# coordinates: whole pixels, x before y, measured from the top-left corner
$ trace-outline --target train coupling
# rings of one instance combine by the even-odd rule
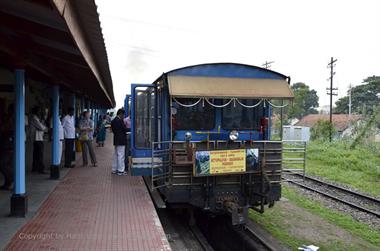
[[[231,215],[232,225],[242,225],[246,224],[248,217],[248,209],[250,209],[246,206],[243,207],[238,205],[236,202],[228,201],[227,200],[224,204],[224,207],[227,212]]]

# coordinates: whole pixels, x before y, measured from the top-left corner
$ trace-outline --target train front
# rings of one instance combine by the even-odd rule
[[[155,83],[157,104],[162,103],[158,114],[157,132],[161,131],[152,144],[152,188],[156,187],[164,197],[167,203],[179,205],[189,205],[216,213],[230,213],[234,224],[245,223],[249,207],[263,213],[265,204],[271,206],[281,197],[281,173],[282,145],[281,141],[271,140],[271,118],[273,107],[282,108],[293,96],[289,86],[289,78],[277,72],[253,66],[226,63],[190,66],[163,74]],[[164,116],[166,107],[169,116]]]

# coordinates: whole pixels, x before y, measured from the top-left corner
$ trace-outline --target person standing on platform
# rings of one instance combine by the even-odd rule
[[[112,120],[111,124],[111,128],[114,135],[113,141],[114,145],[114,153],[112,165],[112,173],[114,174],[121,175],[125,175],[129,174],[125,171],[125,148],[127,139],[126,137],[127,129],[125,125],[123,120],[124,118],[125,112],[122,108],[117,111],[117,116]]]
[[[64,166],[67,168],[72,168],[76,166],[73,164],[74,158],[74,152],[75,134],[74,113],[74,108],[70,107],[68,109],[68,114],[64,117],[62,121],[62,125],[64,133],[65,149],[65,162]]]
[[[90,113],[89,111],[85,111],[82,118],[79,123],[80,134],[79,138],[81,142],[82,146],[82,148],[83,166],[87,166],[88,164],[87,152],[89,151],[89,153],[93,166],[96,166],[97,164],[95,153],[93,149],[93,145],[92,145],[94,129],[94,123],[90,118]]]
[[[59,149],[58,154],[59,166],[61,163],[63,149],[64,133],[64,131],[60,117],[58,121],[59,141]],[[51,128],[51,140],[53,140],[53,119],[52,117],[50,122]]]
[[[100,147],[104,147],[104,142],[106,138],[106,123],[107,125],[106,115],[102,115],[104,116],[99,116],[99,119],[97,127],[97,135],[96,140],[99,148]]]
[[[33,142],[33,155],[32,172],[38,172],[42,174],[46,173],[44,172],[45,168],[43,160],[44,146],[44,135],[46,131],[47,133],[47,128],[43,123],[40,118],[40,109],[38,106],[34,106],[32,110],[31,128],[31,134]]]
[[[124,120],[124,123],[127,129],[126,139],[127,139],[125,150],[125,167],[126,171],[128,171],[129,163],[130,145],[130,140],[131,122],[129,114]]]

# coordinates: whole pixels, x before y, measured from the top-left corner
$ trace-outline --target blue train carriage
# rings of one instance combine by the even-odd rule
[[[148,176],[151,191],[158,191],[167,204],[187,206],[204,209],[214,213],[230,213],[234,224],[245,223],[248,208],[252,208],[260,212],[264,212],[264,205],[272,206],[281,196],[281,175],[282,141],[271,141],[271,114],[275,99],[293,99],[293,94],[289,86],[290,78],[279,73],[270,70],[248,65],[229,63],[212,63],[179,68],[163,74],[152,84],[133,84],[131,88],[131,96],[126,98],[126,106],[130,106],[131,116],[131,153],[130,160],[132,175]]]

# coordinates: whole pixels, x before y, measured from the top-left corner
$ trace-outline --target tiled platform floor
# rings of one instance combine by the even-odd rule
[[[72,169],[48,197],[32,219],[18,231],[7,246],[5,250],[171,250],[168,242],[145,185],[141,177],[121,176],[111,175],[111,165],[113,148],[112,143],[109,139],[104,148],[96,148],[98,167],[77,167]]]

